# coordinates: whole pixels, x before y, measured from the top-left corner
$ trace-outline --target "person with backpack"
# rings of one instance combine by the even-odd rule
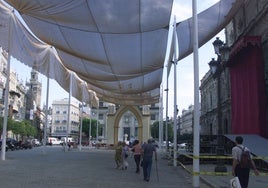
[[[232,148],[232,156],[233,160],[232,167],[232,174],[233,176],[237,176],[240,182],[241,186],[241,188],[247,188],[248,186],[250,170],[250,168],[253,168],[254,170],[255,175],[259,175],[259,173],[254,162],[250,153],[250,150],[246,147],[242,145],[243,143],[243,137],[239,136],[238,136],[235,138],[236,146]]]

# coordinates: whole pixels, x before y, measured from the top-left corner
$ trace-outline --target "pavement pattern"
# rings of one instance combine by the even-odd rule
[[[37,147],[30,150],[24,150],[10,151],[6,152],[6,160],[0,162],[0,188],[85,188],[153,188],[188,188],[192,187],[192,175],[180,166],[176,167],[170,166],[168,160],[162,158],[160,152],[158,157],[157,166],[154,160],[151,174],[151,178],[149,182],[143,180],[142,172],[139,174],[135,173],[134,157],[130,155],[128,159],[129,166],[127,170],[119,170],[115,168],[114,155],[114,150],[90,148],[84,148],[80,151],[77,149],[72,149],[69,151],[65,151],[62,146],[47,146],[45,147]],[[210,176],[206,177],[200,177],[200,188],[219,187],[228,187],[230,177],[217,177]],[[268,187],[268,179],[261,179],[261,184],[257,188]],[[209,165],[204,168],[212,168]]]

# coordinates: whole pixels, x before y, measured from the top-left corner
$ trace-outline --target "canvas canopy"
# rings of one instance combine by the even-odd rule
[[[173,59],[174,49],[172,44],[168,45],[170,22],[172,12],[173,0],[134,0],[130,1],[122,0],[36,0],[6,0],[13,7],[7,6],[4,2],[0,1],[0,45],[7,50],[16,58],[30,67],[36,66],[38,71],[55,80],[67,91],[72,90],[72,95],[78,99],[82,99],[82,94],[88,100],[97,101],[97,97],[105,101],[117,104],[132,105],[139,105],[150,104],[158,102],[160,94],[160,86],[167,52],[168,61]],[[223,29],[244,1],[240,0],[223,0],[198,15],[199,25],[198,24],[199,46],[203,45],[216,34]],[[192,18],[176,23],[179,48],[179,60],[192,53]],[[21,20],[12,7],[15,8],[21,16],[29,28],[25,27]],[[70,89],[70,71],[75,75]]]

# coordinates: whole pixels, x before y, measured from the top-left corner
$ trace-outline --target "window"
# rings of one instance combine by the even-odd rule
[[[102,120],[103,120],[104,116],[103,114],[99,114],[99,119]]]
[[[156,120],[156,115],[155,114],[151,114],[151,120]]]

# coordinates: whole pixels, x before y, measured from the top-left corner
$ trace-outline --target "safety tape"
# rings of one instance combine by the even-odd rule
[[[232,156],[222,156],[210,155],[206,155],[194,156],[183,153],[179,153],[176,155],[180,155],[180,154],[185,156],[189,158],[196,159],[200,159],[204,158],[211,159],[232,159]],[[256,157],[252,157],[252,159],[255,159],[268,160],[268,156],[260,156]],[[169,149],[169,151],[174,151],[173,149]]]
[[[203,155],[197,156],[185,154],[182,154],[185,156],[192,159],[232,159],[232,156],[224,156],[208,155]],[[264,159],[262,160],[268,159],[268,157],[264,157],[258,156],[260,157],[252,157],[252,159]]]
[[[188,172],[192,172],[190,173],[194,176],[203,175],[215,176],[213,175],[218,176],[230,176],[233,174],[230,172],[211,172],[207,171],[206,173],[206,171],[196,172],[190,171],[188,168]],[[258,177],[259,176],[268,176],[268,173],[259,173]],[[252,176],[256,176],[255,175],[253,172],[249,174]]]
[[[194,176],[204,175],[215,176],[231,176],[232,174],[232,172],[214,172],[208,171],[194,172],[190,169],[188,168],[182,163],[178,161],[177,161],[181,167],[185,169],[186,171]],[[259,172],[259,175],[257,176],[268,176],[268,173]],[[252,171],[250,174],[251,176],[255,176],[255,175]],[[171,160],[173,160],[172,158]]]

